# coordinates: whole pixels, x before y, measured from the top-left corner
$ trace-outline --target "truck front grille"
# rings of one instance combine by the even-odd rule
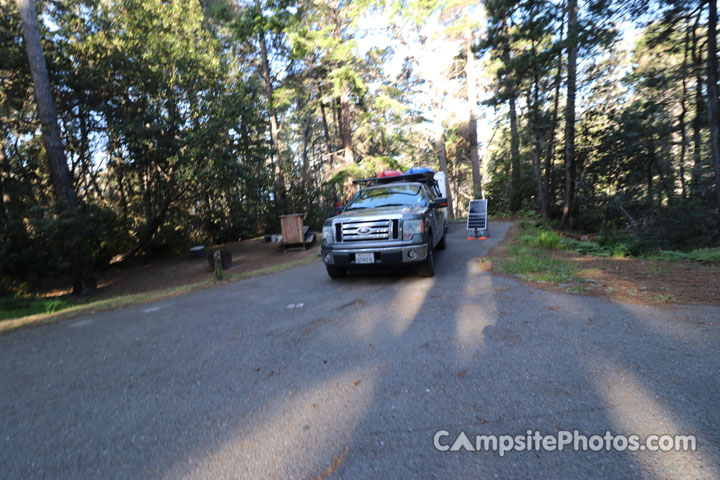
[[[340,236],[339,240],[344,242],[353,241],[384,240],[392,238],[397,238],[398,232],[398,220],[377,220],[375,221],[360,221],[343,223],[340,230]]]

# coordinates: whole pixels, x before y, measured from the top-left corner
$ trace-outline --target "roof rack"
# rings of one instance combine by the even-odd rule
[[[421,173],[398,175],[386,177],[378,177],[354,180],[352,184],[365,185],[367,186],[372,185],[378,185],[392,183],[414,182],[425,183],[431,186],[437,185],[437,181],[434,178],[434,172],[423,172]]]

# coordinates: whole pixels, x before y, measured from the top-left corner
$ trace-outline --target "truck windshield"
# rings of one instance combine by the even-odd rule
[[[348,204],[345,210],[351,210],[397,206],[418,206],[427,205],[427,200],[420,186],[416,185],[392,185],[392,186],[372,188],[360,191],[354,196]]]

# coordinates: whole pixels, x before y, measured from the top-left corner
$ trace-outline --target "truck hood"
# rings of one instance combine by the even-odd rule
[[[410,214],[420,214],[427,209],[427,206],[418,205],[416,206],[398,207],[396,206],[390,207],[372,208],[346,211],[333,218],[336,219],[342,220],[369,217],[383,217],[390,218],[390,216],[397,217]]]

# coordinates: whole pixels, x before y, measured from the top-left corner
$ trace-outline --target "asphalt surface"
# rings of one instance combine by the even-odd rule
[[[698,307],[655,308],[617,303],[603,299],[547,293],[483,270],[477,260],[501,239],[509,225],[496,223],[488,241],[467,241],[461,225],[451,225],[447,250],[436,254],[437,275],[426,279],[410,272],[355,276],[332,282],[320,263],[153,303],[84,317],[0,337],[0,478],[451,478],[720,478],[720,308]],[[585,434],[696,434],[698,449],[694,452],[563,451],[481,452],[436,452],[432,438],[439,429],[451,432],[441,443],[451,443],[461,430],[469,436],[495,434],[523,435],[529,430],[545,433],[576,429]]]

